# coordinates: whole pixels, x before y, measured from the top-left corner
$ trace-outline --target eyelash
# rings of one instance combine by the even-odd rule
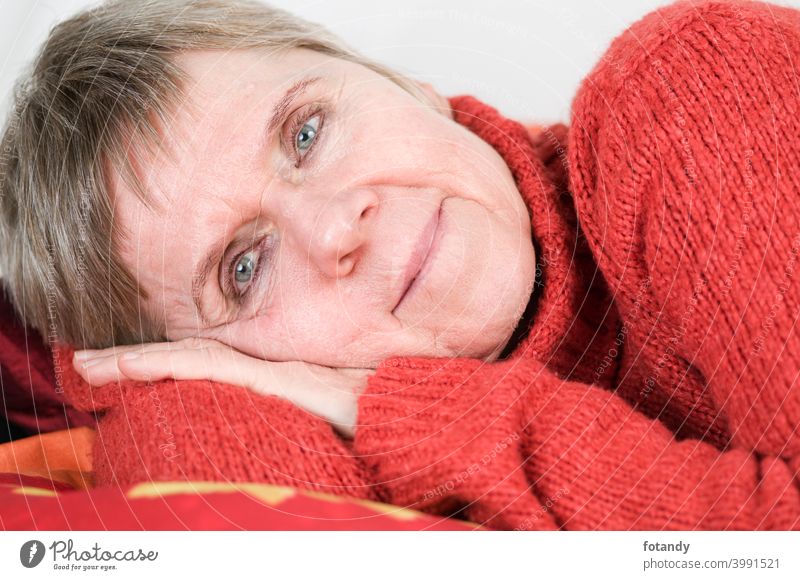
[[[253,286],[257,284],[261,271],[265,262],[269,263],[269,258],[265,256],[267,252],[266,245],[263,240],[256,245],[247,249],[233,257],[226,267],[226,275],[224,279],[224,289],[225,295],[231,295],[238,304],[243,304],[250,294]],[[310,106],[305,114],[295,114],[289,122],[285,124],[284,137],[288,134],[291,144],[290,149],[295,160],[295,168],[299,167],[302,163],[315,149],[320,138],[325,119],[324,109],[321,104],[315,103]],[[241,294],[237,293],[231,283],[234,275],[234,270],[240,259],[246,254],[255,250],[259,250],[259,258],[250,283],[245,291]],[[298,133],[308,121],[318,115],[320,116],[319,124],[314,139],[306,152],[301,155],[296,146],[296,138]]]

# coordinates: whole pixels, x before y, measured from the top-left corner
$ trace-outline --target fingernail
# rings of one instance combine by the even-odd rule
[[[141,357],[141,353],[135,352],[129,352],[124,354],[122,358],[125,360],[132,360],[137,359]]]
[[[96,364],[105,359],[102,358],[97,358],[93,359],[90,359],[81,361],[81,364],[80,362],[82,368],[87,368]]]
[[[76,359],[81,360],[91,357],[96,351],[94,350],[82,350],[78,351],[76,350],[74,355]]]

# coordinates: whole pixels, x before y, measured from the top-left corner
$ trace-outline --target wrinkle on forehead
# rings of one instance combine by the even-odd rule
[[[263,76],[264,59],[274,62],[295,53],[303,53],[304,49],[296,49],[281,53],[262,53],[256,49],[232,53],[212,50],[193,50],[176,54],[173,58],[174,63],[185,75],[177,81],[178,92],[168,110],[155,112],[151,110],[145,114],[145,125],[130,132],[123,145],[125,161],[131,163],[131,181],[127,188],[136,194],[139,183],[144,197],[153,201],[148,209],[155,213],[161,212],[184,193],[181,186],[196,177],[204,168],[201,164],[204,158],[218,160],[231,144],[207,139],[203,135],[218,135],[220,130],[230,129],[230,119],[242,124],[246,120],[240,114],[243,106],[253,101],[254,94],[259,94],[259,85],[249,73],[231,76],[236,67],[225,67],[228,58],[244,59],[246,73],[255,72]],[[229,168],[239,173],[253,169],[247,159],[233,159],[237,166]],[[268,84],[277,86],[296,75],[296,70],[284,75],[278,75]],[[251,150],[250,160],[259,153],[255,147],[244,147]],[[215,145],[221,150],[212,152]],[[255,140],[249,138],[245,145]]]

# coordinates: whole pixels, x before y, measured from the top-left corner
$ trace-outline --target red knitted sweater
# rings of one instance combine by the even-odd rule
[[[647,16],[619,37],[583,84],[574,102],[571,129],[555,125],[531,137],[522,126],[468,95],[450,99],[458,121],[492,145],[504,157],[531,212],[539,281],[508,355],[492,364],[473,359],[392,358],[381,363],[360,400],[355,440],[342,442],[325,422],[274,397],[258,396],[240,388],[201,381],[164,382],[149,386],[126,383],[89,390],[64,358],[64,387],[79,407],[106,411],[100,422],[94,463],[99,483],[178,478],[267,481],[375,499],[464,518],[502,529],[784,529],[800,527],[800,435],[800,390],[794,384],[800,370],[800,346],[794,325],[800,310],[800,283],[794,269],[800,242],[800,96],[796,65],[800,58],[800,19],[797,12],[764,4],[707,2],[675,4]]]

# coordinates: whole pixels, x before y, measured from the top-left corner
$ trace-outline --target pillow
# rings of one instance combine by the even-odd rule
[[[469,531],[481,527],[473,523],[433,516],[417,511],[361,499],[346,499],[332,495],[267,484],[235,484],[200,482],[169,482],[147,483],[118,488],[99,488],[81,491],[73,491],[45,479],[0,473],[0,519],[5,530],[294,530],[432,530]]]
[[[0,473],[36,477],[67,485],[74,489],[85,489],[91,486],[91,450],[95,434],[94,430],[88,427],[49,432],[45,434],[28,437],[0,445]]]

